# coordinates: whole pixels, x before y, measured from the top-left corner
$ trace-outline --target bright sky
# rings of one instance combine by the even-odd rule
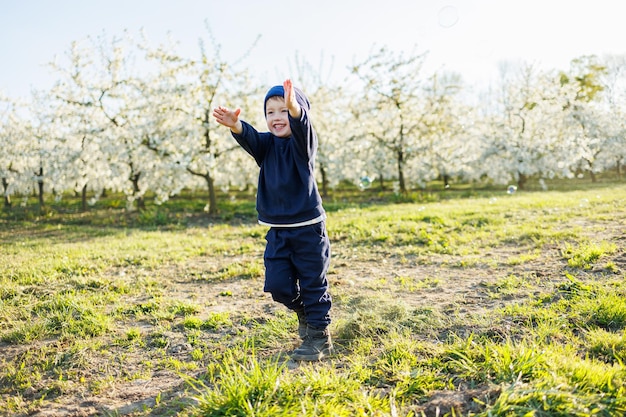
[[[482,82],[496,76],[500,61],[523,61],[557,69],[567,69],[571,59],[584,55],[626,54],[626,27],[621,2],[617,0],[319,0],[311,1],[253,0],[0,0],[0,90],[14,97],[28,95],[32,88],[49,88],[54,80],[45,66],[56,55],[63,56],[72,41],[106,33],[108,37],[121,34],[126,28],[135,36],[142,27],[154,43],[164,40],[169,31],[172,38],[180,42],[180,52],[187,56],[196,57],[198,53],[198,38],[207,38],[206,21],[221,49],[222,57],[231,60],[241,58],[261,35],[244,64],[268,84],[275,84],[292,75],[297,56],[317,66],[323,60],[323,69],[338,80],[347,74],[346,66],[366,59],[370,50],[384,46],[396,51],[428,52],[425,71],[428,75],[439,68],[461,73],[468,82]]]

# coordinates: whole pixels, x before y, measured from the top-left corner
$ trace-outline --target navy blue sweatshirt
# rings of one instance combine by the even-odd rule
[[[257,209],[259,221],[274,225],[291,225],[319,218],[325,214],[314,175],[314,165],[318,142],[316,134],[309,119],[308,109],[302,107],[302,114],[299,120],[288,116],[292,134],[289,138],[276,137],[271,132],[259,132],[249,124],[242,121],[243,130],[241,134],[231,133],[235,139],[255,160],[260,168],[257,195]]]

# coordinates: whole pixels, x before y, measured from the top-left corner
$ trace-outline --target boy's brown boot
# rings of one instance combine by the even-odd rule
[[[307,331],[301,346],[292,353],[292,359],[300,361],[317,361],[323,358],[323,357],[331,354],[333,349],[331,338],[328,328],[320,329],[309,326],[307,326]]]
[[[301,340],[304,340],[307,334],[307,325],[306,318],[304,310],[298,310],[296,312],[298,320],[298,334]]]

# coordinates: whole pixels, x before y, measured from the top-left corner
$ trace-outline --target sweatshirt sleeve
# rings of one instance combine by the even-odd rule
[[[231,131],[233,137],[245,151],[251,155],[255,160],[258,166],[261,166],[266,154],[268,140],[267,139],[267,134],[259,133],[256,129],[246,122],[242,120],[242,126],[243,130],[241,134],[237,134]]]
[[[317,136],[310,120],[308,110],[302,107],[302,114],[299,119],[295,119],[289,116],[290,125],[295,146],[299,155],[310,162],[314,162],[318,144]]]

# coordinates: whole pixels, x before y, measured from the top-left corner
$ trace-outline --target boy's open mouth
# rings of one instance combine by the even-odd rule
[[[280,131],[285,129],[287,125],[284,123],[277,123],[273,124],[273,128],[277,131]]]

